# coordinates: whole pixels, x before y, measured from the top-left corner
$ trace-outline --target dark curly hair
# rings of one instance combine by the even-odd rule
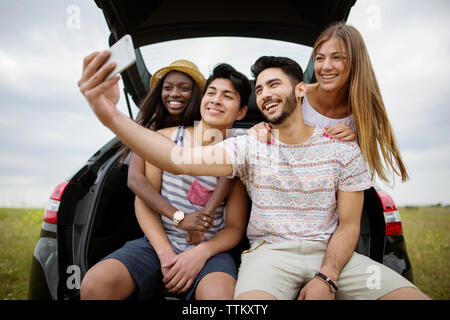
[[[243,74],[235,69],[230,65],[225,63],[222,63],[215,66],[211,75],[207,80],[205,88],[208,88],[209,86],[215,79],[220,78],[229,79],[232,83],[234,88],[239,92],[240,98],[240,108],[247,106],[252,89],[249,79]]]
[[[283,70],[289,77],[294,86],[298,83],[303,81],[303,71],[300,65],[295,61],[289,58],[285,57],[263,56],[258,58],[251,68],[252,75],[256,79],[260,73],[266,69],[271,68],[279,68]]]

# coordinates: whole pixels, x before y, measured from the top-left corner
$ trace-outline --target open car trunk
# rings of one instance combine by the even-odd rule
[[[149,90],[150,74],[146,67],[139,48],[144,45],[171,40],[195,37],[222,36],[235,36],[265,38],[280,40],[311,46],[321,31],[334,21],[346,20],[350,11],[356,0],[328,0],[306,1],[280,0],[275,3],[243,1],[212,2],[204,0],[187,2],[176,0],[139,1],[95,0],[98,7],[102,9],[111,32],[110,45],[126,34],[131,34],[135,47],[137,60],[136,64],[121,74],[127,92],[131,94],[136,105],[146,96]],[[128,163],[119,164],[119,140],[113,139],[92,156],[82,168],[70,179],[70,183],[61,200],[58,217],[58,259],[59,275],[58,298],[62,299],[79,297],[79,291],[67,289],[66,282],[68,278],[67,267],[74,265],[80,267],[82,276],[95,264],[107,255],[119,248],[127,241],[143,236],[134,213],[134,194],[127,186]],[[383,207],[375,189],[366,190],[361,222],[360,236],[355,251],[368,256],[382,264],[385,244],[385,225]],[[248,128],[261,120],[262,116],[256,106],[254,94],[250,98],[248,115],[234,127]],[[249,245],[245,238],[240,246],[233,249],[232,254],[239,265],[240,252]],[[311,59],[305,73],[305,81],[313,82],[313,65]]]
[[[355,0],[337,0],[303,1],[281,0],[275,2],[232,1],[222,2],[213,2],[205,0],[188,2],[176,0],[168,1],[138,1],[96,0],[98,7],[102,9],[111,32],[110,45],[127,33],[133,37],[137,59],[136,65],[128,69],[122,75],[126,90],[130,93],[136,105],[147,95],[150,76],[138,47],[158,42],[195,37],[220,36],[236,36],[266,38],[291,42],[311,46],[321,31],[334,21],[346,20]],[[67,224],[67,234],[65,241],[72,241],[73,259],[67,260],[81,266],[82,274],[108,254],[119,248],[127,241],[143,236],[136,219],[134,211],[134,194],[127,187],[128,164],[118,165],[117,141],[104,148],[104,156],[99,158],[90,173],[92,185],[87,186],[75,211],[72,228]],[[383,210],[373,187],[365,192],[365,201],[361,226],[361,232],[356,251],[369,256],[376,261],[382,262],[384,245],[384,223]],[[242,126],[248,128],[262,119],[252,94],[248,113]],[[245,238],[240,247],[233,250],[234,259],[239,263],[240,253],[249,243]],[[308,74],[308,68],[312,68],[311,60],[306,73],[307,81],[312,79]]]
[[[139,50],[141,46],[165,41],[198,37],[219,36],[251,37],[272,39],[312,46],[317,37],[330,23],[347,19],[351,8],[357,0],[326,0],[304,1],[280,0],[276,2],[260,1],[241,1],[231,0],[226,2],[202,0],[195,1],[167,0],[128,1],[112,0],[95,0],[98,7],[102,10],[111,33],[109,41],[111,45],[127,33],[132,36],[137,58],[136,64],[121,74],[126,90],[130,93],[137,106],[149,91],[149,80],[151,76],[146,67]],[[258,110],[250,106],[248,116],[251,120]]]

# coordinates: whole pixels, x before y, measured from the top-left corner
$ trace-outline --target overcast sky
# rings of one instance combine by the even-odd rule
[[[51,1],[0,1],[0,4],[0,171],[0,206],[31,206],[44,207],[54,186],[74,174],[88,158],[114,136],[98,122],[82,96],[76,84],[80,77],[82,59],[91,52],[106,48],[109,31],[102,13],[92,1]],[[445,0],[417,1],[398,0],[394,1],[359,0],[352,10],[348,21],[360,30],[367,44],[389,116],[397,136],[402,154],[412,179],[404,184],[398,178],[393,189],[385,187],[398,205],[450,203],[450,160],[449,109],[450,93],[447,77],[450,67],[449,43],[450,35],[450,2]],[[127,112],[123,96],[118,106],[122,111]],[[79,21],[71,20],[79,12]]]

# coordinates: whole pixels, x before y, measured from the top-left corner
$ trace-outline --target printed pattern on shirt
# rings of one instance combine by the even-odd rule
[[[264,240],[270,242],[315,240],[327,243],[337,227],[338,219],[336,197],[338,189],[347,192],[364,190],[372,186],[367,165],[362,156],[356,142],[342,142],[335,139],[330,139],[323,136],[324,131],[316,127],[313,134],[305,143],[298,145],[289,145],[278,142],[273,145],[267,145],[250,136],[241,136],[224,140],[219,145],[226,150],[232,161],[234,176],[239,176],[246,186],[253,205],[248,227],[247,234],[251,244]]]

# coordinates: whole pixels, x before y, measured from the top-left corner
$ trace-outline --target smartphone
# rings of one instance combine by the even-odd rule
[[[127,34],[117,41],[114,45],[110,47],[109,51],[111,52],[109,59],[105,63],[112,61],[116,62],[116,66],[112,72],[105,78],[105,81],[110,79],[125,70],[136,62],[135,52],[131,36]]]

